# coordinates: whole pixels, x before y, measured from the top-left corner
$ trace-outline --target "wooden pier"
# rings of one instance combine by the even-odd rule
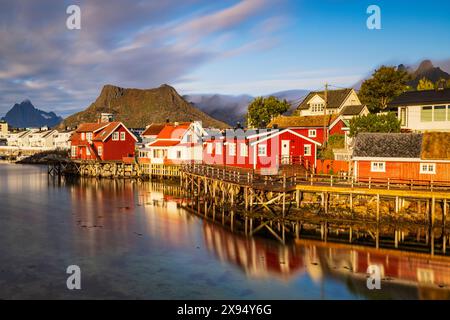
[[[203,216],[229,223],[231,228],[235,228],[235,223],[238,219],[245,234],[250,235],[263,231],[272,234],[275,238],[284,243],[287,236],[297,238],[312,224],[320,225],[322,237],[326,242],[334,225],[339,225],[338,232],[347,234],[349,242],[353,242],[355,238],[360,238],[361,234],[357,225],[365,225],[369,235],[377,247],[382,245],[380,235],[387,227],[394,230],[389,242],[396,249],[414,233],[415,239],[424,240],[432,254],[435,250],[435,238],[439,237],[441,243],[440,248],[444,254],[449,243],[447,215],[450,199],[450,182],[436,182],[363,179],[355,180],[351,177],[341,177],[305,174],[304,176],[265,176],[230,168],[220,168],[202,165],[184,165],[181,170],[181,186],[191,200],[187,209]],[[341,229],[344,223],[347,230]]]

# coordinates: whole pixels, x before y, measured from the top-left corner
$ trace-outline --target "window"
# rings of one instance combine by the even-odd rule
[[[385,163],[386,162],[371,162],[371,172],[386,172]]]
[[[435,106],[434,109],[434,121],[446,121],[446,106]]]
[[[315,137],[317,136],[317,132],[316,129],[311,129],[309,130],[308,131],[308,137]]]
[[[229,155],[231,156],[235,156],[236,154],[236,144],[234,143],[229,143]]]
[[[430,122],[433,120],[432,115],[433,117],[432,110],[433,112],[433,107],[431,106],[424,106],[426,107],[422,107],[421,112],[421,121],[424,122]]]
[[[207,149],[206,147],[207,154],[212,154],[212,148],[213,150],[212,146],[213,147],[212,143],[207,143]]]
[[[113,141],[118,141],[119,139],[119,133],[118,132],[114,132],[112,138]]]
[[[304,156],[311,156],[311,146],[310,144],[306,144],[305,146],[304,144]]]
[[[420,173],[423,174],[435,174],[436,172],[436,164],[432,163],[421,163],[420,166]]]
[[[120,139],[121,141],[125,141],[126,137],[125,132],[121,132],[120,135]]]
[[[86,150],[86,154],[87,156],[91,156],[91,152],[89,147],[87,147]]]
[[[83,131],[81,134],[81,140],[83,140],[83,142],[86,138],[85,134]]]
[[[89,142],[92,141],[92,133],[90,132],[88,133],[86,133],[86,138]]]
[[[191,143],[192,138],[190,134],[189,134],[187,135],[186,136],[186,141],[187,143]]]
[[[76,157],[77,153],[77,147],[73,146],[71,148],[71,155],[72,157]]]
[[[267,145],[263,144],[259,144],[261,145],[258,145],[258,156],[267,156]]]
[[[400,108],[400,116],[401,126],[407,126],[407,109],[405,108]]]
[[[181,151],[177,151],[176,155],[177,159],[180,159],[182,155]]]
[[[248,147],[246,143],[240,143],[240,155],[243,157],[247,157],[248,155]]]
[[[216,155],[222,155],[222,143],[216,143],[215,147],[215,151]]]
[[[101,157],[103,154],[103,147],[101,146],[99,146],[97,150],[99,156]]]

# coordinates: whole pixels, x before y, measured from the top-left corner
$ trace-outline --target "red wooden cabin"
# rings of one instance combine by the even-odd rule
[[[80,125],[70,139],[71,143],[71,158],[81,160],[100,160],[104,161],[121,160],[128,157],[134,157],[135,149],[135,143],[137,142],[137,138],[127,129],[123,123],[119,122],[108,122],[106,123],[85,123]]]
[[[450,143],[450,133],[446,132],[430,132],[426,133],[360,133],[356,138],[354,151],[353,152],[354,174],[357,179],[363,179],[372,178],[376,179],[409,180],[432,182],[450,182]]]
[[[306,137],[291,129],[277,130],[266,129],[268,130],[251,130],[247,131],[239,130],[227,130],[223,134],[215,136],[209,136],[204,139],[203,160],[204,164],[238,167],[256,170],[262,172],[273,174],[277,173],[280,165],[283,164],[302,165],[308,168],[315,167],[317,156],[317,148],[321,144],[310,138]]]

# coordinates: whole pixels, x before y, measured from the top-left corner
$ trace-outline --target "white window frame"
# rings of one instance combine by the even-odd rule
[[[86,132],[86,140],[90,141],[88,142],[92,141],[92,132],[88,132],[87,134]]]
[[[263,156],[267,156],[267,145],[265,144],[258,144],[258,150],[257,148],[258,155],[259,157]]]
[[[213,148],[213,147],[212,143],[207,143],[206,150],[207,154],[212,154]]]
[[[317,130],[315,129],[309,129],[308,132],[308,137],[317,137]]]
[[[98,146],[97,150],[98,156],[101,156],[99,157],[103,156],[103,146]]]
[[[86,154],[87,156],[91,156],[90,148],[88,146],[86,149]]]
[[[177,159],[181,159],[182,157],[182,151],[181,150],[177,150],[176,153],[176,157]]]
[[[304,156],[311,156],[312,154],[312,145],[310,144],[305,144],[304,147]]]
[[[236,150],[237,152],[236,143],[229,143],[228,146],[228,152],[229,156],[236,156]]]
[[[386,162],[380,161],[373,161],[371,162],[370,171],[373,172],[386,172]]]
[[[218,155],[222,155],[222,143],[218,142],[216,142],[215,147],[215,154]]]
[[[120,132],[120,141],[125,141],[126,140],[126,136],[125,132]]]
[[[81,139],[82,141],[86,140],[86,135],[83,131],[81,134]]]
[[[244,157],[248,157],[248,145],[245,143],[240,143],[240,156]]]
[[[71,149],[71,155],[72,157],[76,157],[77,153],[77,148],[76,146],[72,146]]]
[[[420,174],[436,174],[436,163],[420,163]]]
[[[112,135],[112,141],[119,141],[119,132],[114,132]]]

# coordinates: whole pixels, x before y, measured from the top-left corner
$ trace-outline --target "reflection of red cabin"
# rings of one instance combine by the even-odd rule
[[[110,122],[106,123],[85,123],[80,125],[72,136],[71,139],[71,159],[88,160],[101,160],[105,161],[112,160],[121,160],[125,157],[134,157],[135,145],[137,138],[120,122]]]
[[[248,131],[238,130],[228,130],[223,134],[216,136],[208,136],[205,140],[203,152],[203,163],[211,165],[222,165],[245,168],[263,171],[270,173],[277,173],[280,164],[294,164],[303,165],[306,167],[314,167],[317,159],[317,148],[320,143],[293,130],[289,129],[280,130],[279,129],[261,131],[253,130]]]

